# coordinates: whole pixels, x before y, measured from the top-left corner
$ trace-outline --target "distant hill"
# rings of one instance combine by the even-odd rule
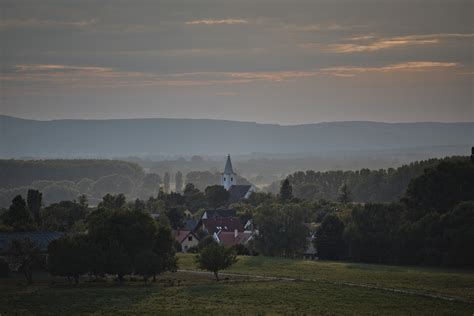
[[[219,120],[193,119],[128,119],[106,120],[63,120],[39,121],[22,119],[6,116],[0,116],[0,157],[5,158],[30,157],[114,157],[160,155],[224,154],[230,152],[234,154],[263,153],[313,153],[330,151],[391,150],[403,148],[411,148],[441,146],[472,146],[474,138],[474,123],[387,123],[365,122],[337,122],[288,126]]]

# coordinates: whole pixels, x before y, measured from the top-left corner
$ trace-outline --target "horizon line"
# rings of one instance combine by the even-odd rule
[[[291,126],[317,125],[320,124],[343,123],[365,123],[388,124],[473,124],[474,121],[405,121],[407,122],[399,121],[384,121],[362,120],[346,120],[324,121],[304,123],[294,123],[290,124],[250,121],[213,118],[195,118],[173,117],[140,117],[118,118],[62,118],[40,119],[27,118],[5,114],[0,114],[0,117],[4,117],[22,120],[40,122],[69,121],[112,121],[135,120],[183,120],[206,121],[221,121],[226,122],[247,123],[261,125]]]

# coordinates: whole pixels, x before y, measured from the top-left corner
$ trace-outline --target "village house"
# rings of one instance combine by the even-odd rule
[[[195,233],[191,231],[187,230],[176,230],[174,233],[175,240],[181,245],[182,252],[188,252],[189,249],[198,245],[199,241],[199,239]]]

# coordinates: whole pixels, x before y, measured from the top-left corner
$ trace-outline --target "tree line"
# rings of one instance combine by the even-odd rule
[[[352,201],[362,203],[382,203],[398,201],[403,195],[407,187],[411,180],[423,174],[425,169],[434,167],[445,160],[461,160],[465,159],[461,157],[453,157],[442,159],[431,159],[423,161],[415,162],[396,168],[381,169],[377,170],[363,169],[355,171],[337,171],[317,172],[312,170],[296,172],[287,177],[293,186],[295,197],[308,200],[313,200],[324,199],[332,201],[337,201],[342,186],[346,185],[352,196]],[[276,182],[270,190],[276,192],[279,186]]]
[[[348,260],[364,262],[402,264],[419,264],[462,267],[474,267],[474,259],[469,245],[474,236],[474,164],[467,159],[454,158],[441,161],[410,181],[405,192],[398,201],[389,203],[352,203],[353,195],[349,185],[342,185],[337,192],[336,201],[303,199],[296,196],[291,176],[282,182],[278,194],[259,192],[252,194],[249,199],[228,205],[228,192],[218,185],[207,187],[204,192],[187,183],[182,193],[159,191],[157,195],[145,200],[136,199],[129,202],[123,194],[104,196],[96,208],[88,208],[85,201],[64,201],[51,208],[41,206],[40,192],[32,192],[26,200],[16,196],[8,210],[3,210],[1,217],[4,228],[18,230],[51,223],[68,231],[79,232],[93,229],[87,221],[99,215],[108,213],[95,213],[98,209],[119,210],[125,207],[129,210],[146,213],[160,213],[160,218],[165,218],[173,229],[183,228],[186,209],[195,211],[207,208],[234,208],[242,222],[251,221],[256,233],[252,241],[246,246],[245,253],[298,258],[307,250],[308,242],[312,239],[321,259]],[[103,222],[112,218],[98,217]]]

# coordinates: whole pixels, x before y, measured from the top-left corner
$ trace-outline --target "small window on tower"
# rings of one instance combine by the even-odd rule
[[[233,181],[233,177],[231,177],[231,183]]]
[[[224,176],[224,181],[226,181],[226,178]]]

